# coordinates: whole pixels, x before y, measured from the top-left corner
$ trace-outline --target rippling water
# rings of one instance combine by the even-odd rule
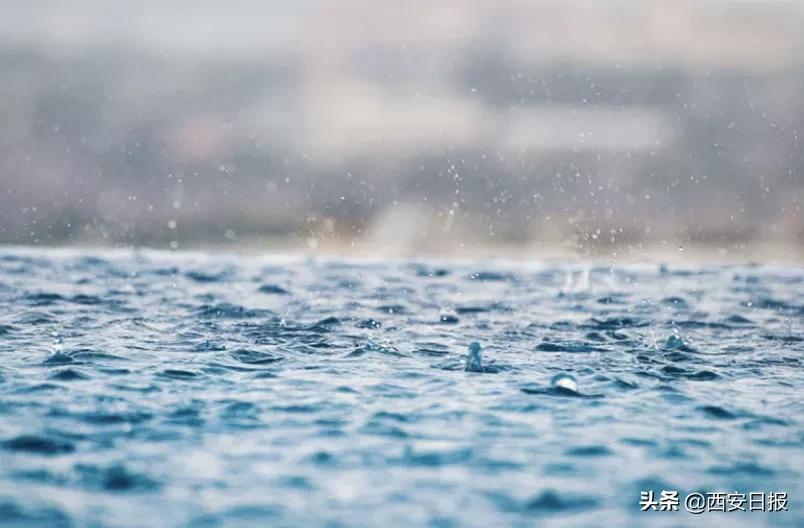
[[[99,253],[93,254],[0,249],[0,524],[47,526],[322,526],[486,526],[550,524],[579,526],[658,525],[803,525],[804,423],[802,352],[804,348],[804,269],[774,267],[614,266],[496,263],[364,262],[154,253]],[[710,514],[639,512],[640,490],[783,491],[790,496],[790,512]],[[463,357],[472,340],[483,346],[483,372],[464,372]]]

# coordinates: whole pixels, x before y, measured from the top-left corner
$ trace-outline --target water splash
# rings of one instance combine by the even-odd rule
[[[482,350],[480,344],[477,342],[473,342],[469,345],[465,361],[465,370],[469,372],[483,372],[482,355]]]
[[[576,379],[572,376],[565,373],[557,374],[551,378],[550,383],[551,388],[556,389],[569,391],[577,393],[578,391],[578,384]]]

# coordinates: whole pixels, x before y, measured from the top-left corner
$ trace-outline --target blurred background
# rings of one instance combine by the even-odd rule
[[[0,242],[8,244],[141,246],[187,249],[223,247],[364,254],[633,255],[702,249],[721,257],[804,259],[804,148],[804,1],[701,0],[419,1],[238,1],[0,0]]]

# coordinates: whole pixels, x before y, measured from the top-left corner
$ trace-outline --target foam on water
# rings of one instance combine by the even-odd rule
[[[640,490],[783,491],[790,494],[790,513],[730,515],[729,524],[802,525],[804,405],[800,396],[804,377],[804,270],[764,266],[591,266],[497,263],[362,262],[152,253],[73,253],[4,249],[0,254],[0,524],[41,526],[254,526],[485,526],[542,524],[547,518],[581,526],[645,524],[638,506]],[[685,525],[692,517],[656,515],[660,523]],[[720,525],[724,518],[700,516],[694,522]]]

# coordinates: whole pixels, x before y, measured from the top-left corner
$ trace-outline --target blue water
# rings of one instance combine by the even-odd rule
[[[795,267],[498,263],[355,262],[319,259],[120,252],[85,254],[51,250],[0,249],[0,525],[18,526],[485,526],[804,525],[804,417],[802,353],[804,349],[804,269]],[[756,513],[639,512],[640,490],[681,491],[788,492],[790,512]],[[472,340],[482,345],[482,371],[465,372],[464,355]]]

